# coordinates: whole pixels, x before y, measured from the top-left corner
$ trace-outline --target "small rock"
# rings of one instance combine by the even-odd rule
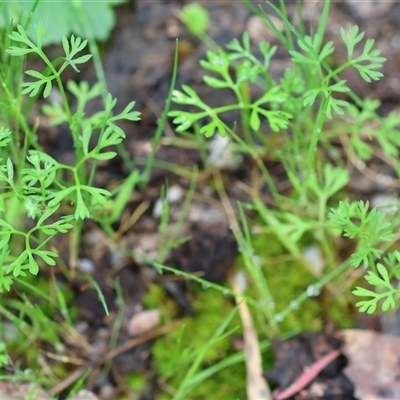
[[[303,258],[306,260],[309,265],[311,269],[315,274],[319,274],[321,273],[325,263],[321,252],[318,246],[309,246],[309,247],[305,248],[303,252]]]
[[[99,398],[94,394],[90,391],[86,390],[81,390],[73,397],[69,400],[99,400]]]
[[[213,139],[210,144],[210,152],[207,161],[210,165],[223,169],[230,168],[236,168],[241,164],[242,160],[242,156],[238,154],[234,151],[234,146],[229,136],[224,136],[216,135]]]
[[[277,38],[276,39],[275,34],[271,28],[267,26],[263,19],[257,16],[253,16],[249,18],[247,25],[247,30],[250,36],[251,40],[257,44],[264,42],[276,42]],[[270,17],[272,21],[275,26],[279,31],[283,31],[284,27],[282,20],[272,15]]]
[[[345,2],[355,16],[362,20],[369,19],[377,18],[383,16],[389,12],[394,2],[393,0],[377,1],[379,0],[367,1],[360,1],[346,0]]]
[[[166,201],[170,204],[176,203],[182,199],[184,194],[183,190],[180,186],[176,185],[172,185],[174,186],[169,187],[166,194]],[[156,218],[160,218],[162,214],[163,205],[163,201],[160,197],[155,203],[153,210],[153,217]]]
[[[128,334],[131,336],[139,336],[144,333],[149,331],[158,325],[160,321],[160,312],[157,308],[152,310],[146,310],[138,313],[134,315],[131,319],[128,324]]]

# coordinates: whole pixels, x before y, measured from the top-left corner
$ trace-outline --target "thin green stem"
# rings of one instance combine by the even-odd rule
[[[325,0],[324,5],[324,7],[321,15],[319,19],[318,31],[317,32],[317,37],[319,41],[316,47],[316,51],[319,52],[322,46],[323,41],[326,29],[330,7],[330,1],[332,0]]]
[[[307,299],[311,296],[317,295],[324,286],[338,276],[345,272],[350,266],[350,260],[348,259],[328,274],[321,279],[315,283],[309,286],[306,291],[305,291],[294,300],[280,313],[278,317],[281,322],[290,314],[296,309]]]
[[[35,0],[34,3],[31,8],[30,12],[28,13],[28,17],[24,25],[24,29],[26,30],[28,29],[30,24],[32,20],[32,18],[39,4],[40,0]]]
[[[293,50],[294,49],[294,45],[292,35],[291,25],[287,24],[285,24],[286,40],[287,38],[286,44],[287,42],[287,49]],[[281,16],[282,14],[287,21],[287,14],[285,0],[279,0],[280,4],[280,6]],[[267,4],[268,4],[273,8],[274,8],[272,3],[268,1]]]
[[[246,267],[253,281],[256,286],[262,301],[263,311],[271,329],[271,336],[277,333],[277,328],[273,310],[270,305],[274,302],[274,299],[269,288],[268,283],[259,266],[260,265],[256,265],[255,258],[251,241],[251,237],[242,204],[238,202],[238,206],[243,228],[243,233],[238,226],[231,226],[233,232],[240,249],[245,262]],[[222,182],[218,182],[222,186]]]
[[[328,102],[329,99],[327,97],[323,97],[323,100],[320,105],[314,127],[308,152],[307,159],[306,181],[310,177],[314,168],[318,143],[321,135],[322,129],[325,119]]]
[[[331,270],[332,268],[336,267],[336,260],[333,253],[334,248],[332,246],[331,240],[328,238],[326,228],[326,218],[327,214],[326,207],[328,199],[322,195],[319,198],[319,207],[318,211],[319,229],[320,242],[322,246],[323,251],[326,257],[328,266],[327,271]]]

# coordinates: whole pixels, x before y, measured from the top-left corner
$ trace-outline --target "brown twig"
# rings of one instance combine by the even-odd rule
[[[246,390],[248,400],[271,400],[272,396],[269,388],[262,376],[262,362],[258,340],[250,311],[242,296],[242,292],[233,274],[230,275],[229,281],[233,289],[237,294],[236,298],[243,327],[244,347],[244,351],[247,374],[246,381],[247,381]]]
[[[175,321],[158,328],[139,337],[131,339],[120,346],[101,355],[96,359],[90,361],[84,366],[76,370],[65,379],[49,390],[50,395],[54,395],[59,393],[67,388],[85,374],[89,369],[98,368],[106,362],[129,350],[134,347],[167,333],[171,330],[180,325],[182,321]]]
[[[334,350],[327,354],[307,368],[295,381],[294,383],[284,390],[277,395],[276,400],[283,400],[287,399],[306,387],[312,380],[316,378],[321,371],[335,359],[340,355],[340,350]]]

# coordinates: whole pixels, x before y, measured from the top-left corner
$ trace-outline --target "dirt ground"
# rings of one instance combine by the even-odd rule
[[[165,265],[197,274],[212,282],[221,283],[226,281],[238,251],[223,208],[210,187],[211,171],[202,171],[202,159],[197,148],[184,149],[170,144],[177,136],[170,121],[156,155],[156,166],[175,164],[174,168],[155,167],[152,171],[149,187],[133,192],[128,205],[127,214],[140,209],[136,222],[125,226],[121,223],[115,226],[118,236],[110,242],[94,223],[86,223],[79,256],[82,270],[86,265],[103,292],[112,315],[118,312],[114,282],[118,276],[125,303],[125,310],[117,346],[126,346],[126,351],[99,356],[92,366],[103,365],[107,357],[112,360],[111,381],[116,388],[123,376],[131,372],[149,372],[151,339],[163,333],[155,328],[145,337],[135,342],[129,329],[131,319],[143,310],[142,298],[151,282],[161,285],[179,307],[179,315],[193,315],[193,297],[188,281],[174,279],[168,274],[161,278],[145,263],[127,256],[129,251],[151,257],[157,249],[158,207],[161,186],[167,183],[170,188],[176,188],[177,200],[171,204],[172,223],[178,219],[185,196],[190,187],[190,171],[197,165],[200,170],[199,181],[181,233],[181,237],[190,235],[192,239],[172,251],[165,259]],[[151,148],[151,143],[168,94],[171,79],[176,38],[179,38],[179,63],[177,88],[186,83],[194,88],[206,103],[213,105],[229,102],[230,93],[217,93],[202,82],[203,71],[198,61],[206,56],[207,47],[196,38],[190,35],[178,17],[180,9],[190,1],[133,1],[116,9],[117,24],[108,42],[102,46],[104,68],[109,91],[118,99],[116,111],[122,111],[129,102],[136,101],[135,109],[141,112],[141,121],[122,124],[127,136],[124,145],[134,165],[141,171]],[[340,45],[339,28],[356,24],[371,38],[376,39],[376,46],[387,59],[383,69],[385,79],[368,85],[353,71],[344,74],[351,88],[361,97],[371,97],[383,101],[383,114],[399,107],[400,91],[400,33],[398,26],[400,19],[400,3],[395,1],[377,1],[363,2],[345,0],[332,2],[326,39],[333,40],[338,49],[335,62],[340,63],[346,55]],[[209,34],[217,44],[223,47],[232,39],[248,30],[255,47],[262,39],[278,44],[273,35],[240,1],[216,1],[199,2],[209,10],[211,19]],[[80,317],[85,323],[85,333],[91,343],[104,343],[102,336],[108,322],[95,289],[81,290],[83,282],[76,279],[73,283]],[[244,157],[242,164],[221,170],[230,203],[249,200],[246,194],[238,188],[241,182],[249,182],[255,165]],[[349,187],[357,197],[369,199],[377,195],[394,193],[395,188],[364,176],[361,172],[354,169]],[[62,129],[40,132],[40,140],[50,153],[62,160],[72,160],[72,143],[65,139]],[[96,184],[108,188],[128,175],[128,170],[121,157],[109,163],[103,163],[96,178]],[[322,2],[304,1],[304,16],[311,29],[317,26]],[[290,61],[286,52],[280,46],[270,68],[274,75],[280,76]],[[278,364],[269,376],[279,374],[278,380],[284,387],[292,372]],[[69,79],[95,81],[94,68],[89,66],[76,76],[68,76]],[[141,394],[140,400],[157,399],[159,389],[154,378],[154,386]],[[285,177],[279,165],[271,163],[269,167],[274,173],[274,179],[284,185]],[[92,375],[87,388],[102,392],[98,377]],[[99,101],[92,101],[89,113],[94,113],[102,107]],[[400,334],[399,322],[393,322],[390,333]],[[115,391],[108,395],[103,394],[102,399],[117,399],[119,395]],[[271,13],[265,2],[251,1],[256,5]],[[378,174],[380,166],[372,161],[369,167]],[[295,4],[287,0],[288,9],[294,16]],[[379,322],[374,319],[368,319],[365,324],[372,327]],[[233,125],[237,116],[233,113],[227,123]],[[283,360],[282,349],[276,349],[278,359]],[[316,341],[314,336],[306,340]]]

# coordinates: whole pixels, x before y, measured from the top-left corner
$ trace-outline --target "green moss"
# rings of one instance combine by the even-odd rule
[[[246,399],[246,371],[244,363],[241,363],[222,370],[217,373],[210,378],[197,385],[194,389],[185,396],[185,399],[190,400],[202,400],[206,399],[219,400],[229,400]]]
[[[146,378],[144,375],[134,374],[129,374],[125,379],[126,384],[129,391],[130,392],[137,393],[142,391],[146,388],[147,382]]]
[[[318,279],[304,263],[295,260],[291,261],[284,261],[277,263],[271,263],[271,259],[287,254],[287,252],[278,239],[271,235],[260,235],[253,238],[253,243],[254,251],[261,259],[262,270],[275,304],[274,312],[279,313],[286,309],[297,297],[306,291],[308,286],[315,283]],[[352,312],[346,318],[343,314],[343,305],[331,297],[330,301],[324,301],[318,296],[316,297],[309,297],[287,316],[279,325],[279,329],[281,333],[285,332],[319,330],[323,329],[323,317],[327,317],[332,318],[338,327],[349,327],[353,318]]]
[[[152,348],[154,364],[161,381],[173,388],[177,389],[194,361],[198,351],[206,345],[227,316],[232,310],[233,304],[227,297],[215,290],[209,289],[200,291],[193,302],[195,314],[193,318],[186,318],[182,327],[171,332],[156,341]],[[245,372],[243,363],[222,370],[197,385],[185,398],[194,400],[199,399],[210,398],[211,394],[213,399],[236,399],[245,397],[244,387],[245,377]],[[229,338],[224,338],[213,344],[204,355],[199,371],[227,357],[235,352]],[[238,315],[236,315],[227,329],[237,328],[240,333],[241,322]],[[169,394],[163,393],[160,399],[172,399]]]
[[[178,307],[176,303],[166,292],[161,285],[157,284],[152,284],[148,289],[148,291],[142,300],[143,307],[146,309],[159,309],[161,314],[161,318],[164,323],[171,321],[178,312]]]
[[[171,400],[172,394],[179,387],[194,361],[194,354],[208,343],[215,332],[227,316],[234,306],[232,299],[215,290],[205,290],[200,286],[194,286],[193,295],[195,299],[192,304],[195,311],[194,318],[186,318],[180,329],[176,329],[156,341],[152,349],[154,365],[162,387],[170,388],[159,395],[161,400]],[[318,280],[305,264],[297,260],[276,262],[276,257],[286,256],[287,251],[273,235],[260,235],[253,237],[254,252],[261,260],[262,270],[275,304],[274,312],[279,313],[286,309],[291,302],[304,292],[310,284],[314,284]],[[307,298],[279,324],[280,334],[323,329],[324,319],[328,316],[335,320],[339,327],[348,326],[352,316],[343,316],[343,306],[328,296]],[[189,400],[199,400],[211,398],[215,400],[234,400],[246,398],[245,387],[245,363],[239,363],[218,372],[201,382],[184,397]],[[216,343],[207,351],[199,368],[198,373],[235,353],[229,337]],[[150,308],[161,307],[167,320],[172,319],[176,312],[176,307],[159,286],[153,286],[145,299],[145,305]],[[251,307],[253,318],[260,340],[265,339],[262,328],[266,326],[265,315]],[[241,334],[241,321],[237,314],[228,329],[238,327],[238,334]],[[250,282],[246,295],[257,300],[255,285]],[[263,355],[264,362],[272,363],[270,352]],[[238,256],[237,265],[243,268],[243,260]]]

